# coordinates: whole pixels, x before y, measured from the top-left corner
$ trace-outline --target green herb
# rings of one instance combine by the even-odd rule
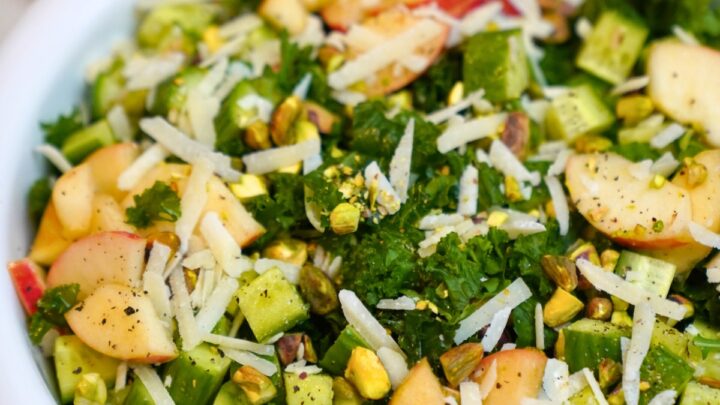
[[[626,158],[635,162],[641,161],[646,159],[657,160],[660,156],[660,152],[652,147],[647,143],[641,143],[634,142],[626,144],[617,144],[612,146],[609,150],[610,152],[614,152]]]
[[[517,306],[512,312],[512,326],[516,336],[515,343],[518,347],[535,347],[536,343],[535,330],[535,308],[538,301],[534,296]],[[557,339],[557,332],[549,327],[544,327],[544,341],[546,349],[552,347]]]
[[[253,198],[244,204],[256,220],[263,224],[267,231],[253,246],[260,248],[277,237],[282,233],[295,229],[307,224],[307,219],[304,204],[304,188],[303,177],[298,175],[282,173],[272,173],[267,176],[270,185],[268,194]]]
[[[152,187],[144,191],[142,194],[134,196],[134,206],[126,208],[127,223],[139,228],[146,228],[156,221],[165,221],[174,222],[181,216],[180,199],[177,194],[168,184],[158,181]]]
[[[462,52],[451,52],[444,55],[419,78],[413,82],[410,88],[413,95],[413,103],[414,107],[420,110],[429,112],[441,109],[446,105],[448,95],[455,84],[462,80]]]
[[[46,176],[35,181],[28,192],[28,211],[30,216],[34,221],[38,221],[42,216],[48,203],[49,203],[52,193],[52,185],[50,179]]]
[[[390,311],[384,312],[379,315],[382,324],[389,328],[397,338],[397,342],[407,356],[410,364],[414,364],[424,357],[428,357],[438,373],[440,373],[438,358],[446,351],[453,346],[453,340],[457,326],[443,320],[434,315],[430,310],[418,311]]]
[[[29,328],[30,337],[33,343],[38,344],[49,330],[55,326],[66,326],[64,314],[72,308],[76,303],[80,286],[77,284],[68,284],[59,286],[46,291],[37,303],[37,312],[31,317]]]
[[[504,182],[504,178],[500,172],[485,163],[481,163],[477,165],[479,175],[478,180],[479,193],[478,194],[478,209],[482,211],[486,210],[493,206],[501,206],[506,204],[507,200],[501,188]]]
[[[40,125],[45,135],[45,142],[57,147],[61,147],[67,138],[71,135],[84,127],[83,119],[78,108],[76,108],[67,115],[59,115],[54,122],[49,122],[41,123]]]
[[[285,94],[290,95],[297,84],[309,73],[312,79],[308,94],[308,98],[316,101],[333,110],[338,110],[342,108],[331,96],[332,90],[327,83],[327,78],[324,70],[317,60],[314,56],[314,51],[312,46],[301,47],[296,43],[291,41],[287,32],[283,32],[280,37],[281,41],[281,62],[279,71],[277,73],[277,79],[279,87]]]

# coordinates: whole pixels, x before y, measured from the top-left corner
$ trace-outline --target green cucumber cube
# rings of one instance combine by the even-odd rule
[[[584,43],[578,55],[576,62],[578,67],[608,82],[616,85],[621,83],[628,77],[640,54],[648,34],[648,29],[644,23],[637,18],[630,17],[615,10],[607,10],[599,17],[591,33]]]
[[[348,325],[343,330],[333,344],[327,351],[319,363],[322,368],[334,375],[342,375],[345,369],[353,349],[358,346],[370,348],[369,344],[366,342],[352,326]]]
[[[108,388],[112,387],[114,384],[119,361],[97,352],[84,344],[80,339],[73,335],[59,336],[55,341],[54,350],[54,360],[62,404],[72,401],[76,387],[83,374],[90,373],[98,373],[104,380]]]
[[[645,405],[649,403],[656,395],[663,391],[671,389],[681,393],[685,387],[692,378],[694,370],[686,361],[669,351],[662,346],[651,347],[643,362],[640,372],[641,381],[649,383],[649,389],[641,391],[640,400],[640,404]]]
[[[331,376],[320,374],[306,375],[302,376],[294,373],[284,373],[284,380],[286,388],[286,399],[287,405],[303,405],[307,404],[322,405],[333,405],[333,391],[332,387],[333,383]]]
[[[231,360],[220,353],[216,347],[204,343],[189,351],[180,353],[179,357],[167,364],[163,374],[163,381],[169,381],[168,391],[176,404],[209,404],[219,389],[231,364]]]
[[[256,278],[247,286],[242,289],[239,294],[239,306],[256,338],[260,342],[264,342],[276,334],[286,331],[308,318],[308,305],[304,303],[295,286],[286,280],[279,269],[274,268]]]
[[[591,88],[587,85],[580,86],[571,88],[568,92],[553,99],[546,117],[546,125],[550,136],[556,139],[562,139],[571,144],[579,137],[586,134],[599,133],[609,128],[615,121],[614,115]]]
[[[229,381],[223,384],[214,400],[213,405],[252,405],[242,389],[236,384],[231,381]]]
[[[630,337],[630,329],[622,327],[606,322],[584,318],[563,329],[563,333],[565,340],[565,358],[571,373],[578,371],[586,367],[594,371],[603,358],[608,358],[621,363],[621,337]]]
[[[666,297],[669,291],[676,272],[676,265],[654,258],[629,251],[622,251],[615,268],[614,272],[624,278],[629,282],[638,286],[649,292],[657,295],[662,298]]]
[[[529,69],[521,29],[503,31],[483,32],[475,35],[469,41],[464,55],[463,78],[466,91],[470,92],[480,89],[484,89],[486,98],[492,102],[502,102],[519,98],[529,85],[530,77]]]
[[[680,405],[701,405],[716,404],[720,403],[720,389],[713,388],[703,384],[694,381],[690,381],[682,394],[680,401]]]
[[[111,145],[116,142],[112,129],[107,121],[103,119],[70,135],[63,144],[61,150],[68,160],[74,163],[78,163],[94,151],[102,147]]]

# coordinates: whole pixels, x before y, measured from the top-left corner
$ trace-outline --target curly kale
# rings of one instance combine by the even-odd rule
[[[176,192],[167,184],[162,182],[156,181],[154,185],[139,195],[134,196],[134,206],[126,208],[127,223],[139,228],[145,228],[157,221],[167,221],[174,222],[181,216],[180,199]]]

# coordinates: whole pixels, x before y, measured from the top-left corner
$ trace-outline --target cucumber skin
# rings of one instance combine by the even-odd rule
[[[720,389],[716,389],[693,381],[689,382],[684,391],[680,400],[680,405],[708,405],[720,403]]]
[[[61,396],[61,402],[64,403],[72,402],[74,395],[75,388],[81,377],[85,373],[95,372],[100,374],[109,389],[114,385],[117,368],[119,361],[106,356],[93,350],[80,341],[80,339],[73,335],[59,336],[55,342],[54,353],[54,362],[56,375]],[[80,373],[73,373],[80,367]]]
[[[694,370],[687,362],[680,357],[674,354],[662,346],[653,346],[649,351],[643,362],[640,372],[641,380],[650,383],[650,389],[641,392],[640,399],[640,405],[646,405],[659,393],[665,390],[672,389],[679,393],[682,392],[685,387],[692,378]]]
[[[214,400],[213,405],[252,405],[242,390],[236,384],[231,381],[227,381],[229,382],[224,383],[220,389]]]
[[[334,375],[343,375],[344,371],[353,349],[358,346],[370,348],[368,344],[358,333],[352,326],[348,325],[343,329],[334,343],[330,347],[318,364],[325,370]]]
[[[287,405],[303,405],[307,404],[320,405],[333,405],[333,400],[332,379],[330,376],[321,374],[307,375],[303,380],[299,375],[291,373],[284,373],[283,378],[287,388],[286,393],[286,401]]]
[[[220,355],[212,346],[204,343],[189,352],[182,352],[179,357],[166,365],[163,375],[163,382],[170,375],[171,381],[168,391],[177,405],[188,404],[210,404],[226,376],[231,363],[230,359]]]
[[[116,140],[111,127],[107,121],[103,119],[74,133],[65,140],[61,149],[62,153],[66,156],[71,163],[77,164],[97,149],[114,144]]]
[[[586,367],[594,371],[603,358],[608,358],[617,362],[621,362],[621,354],[620,337],[630,337],[630,330],[604,322],[587,319],[583,319],[564,329],[563,332],[565,340],[565,357],[571,373],[578,371]],[[595,329],[582,329],[586,327]]]
[[[130,389],[124,401],[124,405],[155,405],[154,401],[147,390],[144,385],[140,380],[136,378],[130,387]]]

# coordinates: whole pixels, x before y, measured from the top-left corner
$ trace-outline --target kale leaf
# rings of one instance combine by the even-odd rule
[[[55,326],[63,326],[67,325],[63,315],[76,304],[80,286],[76,284],[63,285],[47,290],[40,299],[37,304],[37,312],[30,318],[29,332],[31,340],[34,344],[39,344],[42,339],[49,330]]]
[[[269,194],[262,195],[249,200],[243,204],[258,221],[266,228],[266,233],[254,243],[254,246],[260,248],[282,233],[298,228],[307,222],[304,204],[304,189],[303,176],[285,173],[272,173],[266,176],[269,182]]]
[[[309,73],[312,79],[308,94],[308,98],[315,101],[332,110],[336,111],[342,108],[331,96],[332,89],[329,87],[325,71],[314,56],[313,46],[308,46],[302,47],[290,39],[286,31],[281,32],[281,62],[279,71],[277,73],[277,79],[280,90],[288,95],[292,94],[294,87]]]
[[[535,330],[535,308],[538,301],[536,297],[532,297],[513,309],[511,316],[513,330],[516,336],[515,344],[519,347],[535,347],[536,343]],[[544,326],[544,342],[546,348],[553,347],[558,335],[553,329]]]
[[[153,186],[143,192],[139,195],[134,196],[134,206],[126,208],[127,223],[139,228],[146,228],[156,221],[167,221],[174,222],[181,216],[180,199],[177,194],[168,184],[158,181]]]
[[[67,115],[59,115],[54,122],[45,122],[40,124],[41,127],[45,134],[45,142],[57,147],[61,147],[67,138],[74,133],[84,127],[84,123],[79,109],[77,107]]]
[[[35,181],[28,192],[28,211],[32,220],[37,221],[41,218],[50,199],[52,194],[52,185],[50,179],[46,176]]]
[[[424,357],[428,357],[438,373],[442,374],[438,362],[439,357],[453,346],[453,340],[457,326],[441,319],[431,312],[432,311],[385,311],[380,313],[378,317],[383,325],[390,329],[397,338],[398,344],[407,356],[410,364],[414,364]]]
[[[410,87],[413,97],[413,103],[414,107],[422,111],[429,112],[441,109],[446,105],[448,95],[455,83],[462,80],[462,52],[455,52],[451,51],[444,55],[434,64],[421,77],[414,81]]]
[[[478,198],[478,209],[482,211],[486,210],[493,206],[501,206],[507,204],[507,200],[501,188],[504,182],[504,177],[498,170],[485,163],[479,163],[477,166],[479,176],[478,177],[478,185],[479,189]]]
[[[622,156],[629,160],[636,162],[648,159],[655,160],[660,157],[660,152],[656,149],[652,148],[648,143],[631,142],[626,144],[615,144],[608,150]]]

